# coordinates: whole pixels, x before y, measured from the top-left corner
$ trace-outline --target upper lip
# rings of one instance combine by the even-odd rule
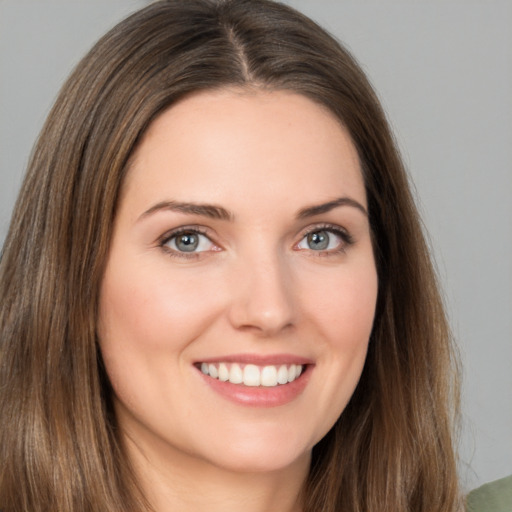
[[[296,364],[305,365],[315,363],[312,359],[292,354],[287,354],[283,353],[279,354],[267,355],[243,353],[244,354],[233,354],[203,359],[197,361],[197,363],[218,363],[225,362],[230,363],[253,364],[259,366],[290,364]]]

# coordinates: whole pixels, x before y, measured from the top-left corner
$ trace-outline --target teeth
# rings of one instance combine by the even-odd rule
[[[256,365],[250,364],[243,366],[236,363],[201,363],[200,368],[203,374],[222,381],[228,381],[234,384],[241,384],[251,387],[257,387],[261,386],[268,387],[274,387],[292,382],[300,376],[303,370],[303,366],[294,364],[277,366],[269,365],[261,367]]]
[[[208,371],[210,376],[214,378],[218,378],[218,370],[216,366],[212,364],[209,364],[208,367]]]
[[[229,374],[229,382],[233,383],[234,384],[239,384],[243,383],[243,374],[241,369],[239,365],[234,363],[231,367]]]
[[[253,387],[260,386],[261,380],[261,376],[259,368],[254,365],[250,364],[246,365],[243,371],[243,381],[244,385]]]
[[[293,382],[296,376],[296,369],[295,365],[291,365],[288,370],[288,382]]]
[[[224,381],[228,381],[229,379],[230,373],[228,367],[223,363],[219,364],[218,373],[219,380]]]
[[[277,374],[277,380],[278,384],[284,384],[288,383],[288,371],[287,366],[284,365],[280,366],[278,371]]]
[[[277,386],[278,381],[277,380],[277,370],[275,366],[265,366],[261,372],[261,386],[272,387]]]
[[[302,372],[302,366],[300,365],[292,365],[288,370],[288,382],[292,382],[294,380],[298,377],[299,377]]]

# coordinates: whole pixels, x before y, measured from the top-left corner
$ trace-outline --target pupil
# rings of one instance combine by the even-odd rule
[[[197,248],[198,244],[198,237],[194,234],[181,234],[176,241],[176,245],[180,251],[187,252],[193,252]]]
[[[308,235],[308,244],[311,249],[316,250],[324,250],[328,248],[329,242],[329,237],[326,231],[320,231],[318,232],[312,233]]]

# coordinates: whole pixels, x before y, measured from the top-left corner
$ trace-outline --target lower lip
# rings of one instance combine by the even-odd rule
[[[240,384],[233,384],[227,381],[226,382],[207,376],[198,370],[203,379],[211,389],[225,398],[240,405],[255,407],[275,407],[284,405],[296,399],[304,390],[308,382],[314,366],[307,364],[300,376],[291,383],[269,387],[260,386],[256,387],[247,386]]]

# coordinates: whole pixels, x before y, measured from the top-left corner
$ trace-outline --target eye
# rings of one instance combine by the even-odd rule
[[[305,234],[301,241],[297,244],[296,248],[300,250],[309,250],[319,252],[331,252],[335,253],[344,251],[347,245],[351,244],[352,240],[349,234],[339,228],[329,227],[321,227],[323,228],[312,230]]]
[[[162,247],[178,253],[196,253],[214,250],[216,246],[206,235],[196,230],[189,229],[172,233],[171,235],[166,237],[161,243]]]

